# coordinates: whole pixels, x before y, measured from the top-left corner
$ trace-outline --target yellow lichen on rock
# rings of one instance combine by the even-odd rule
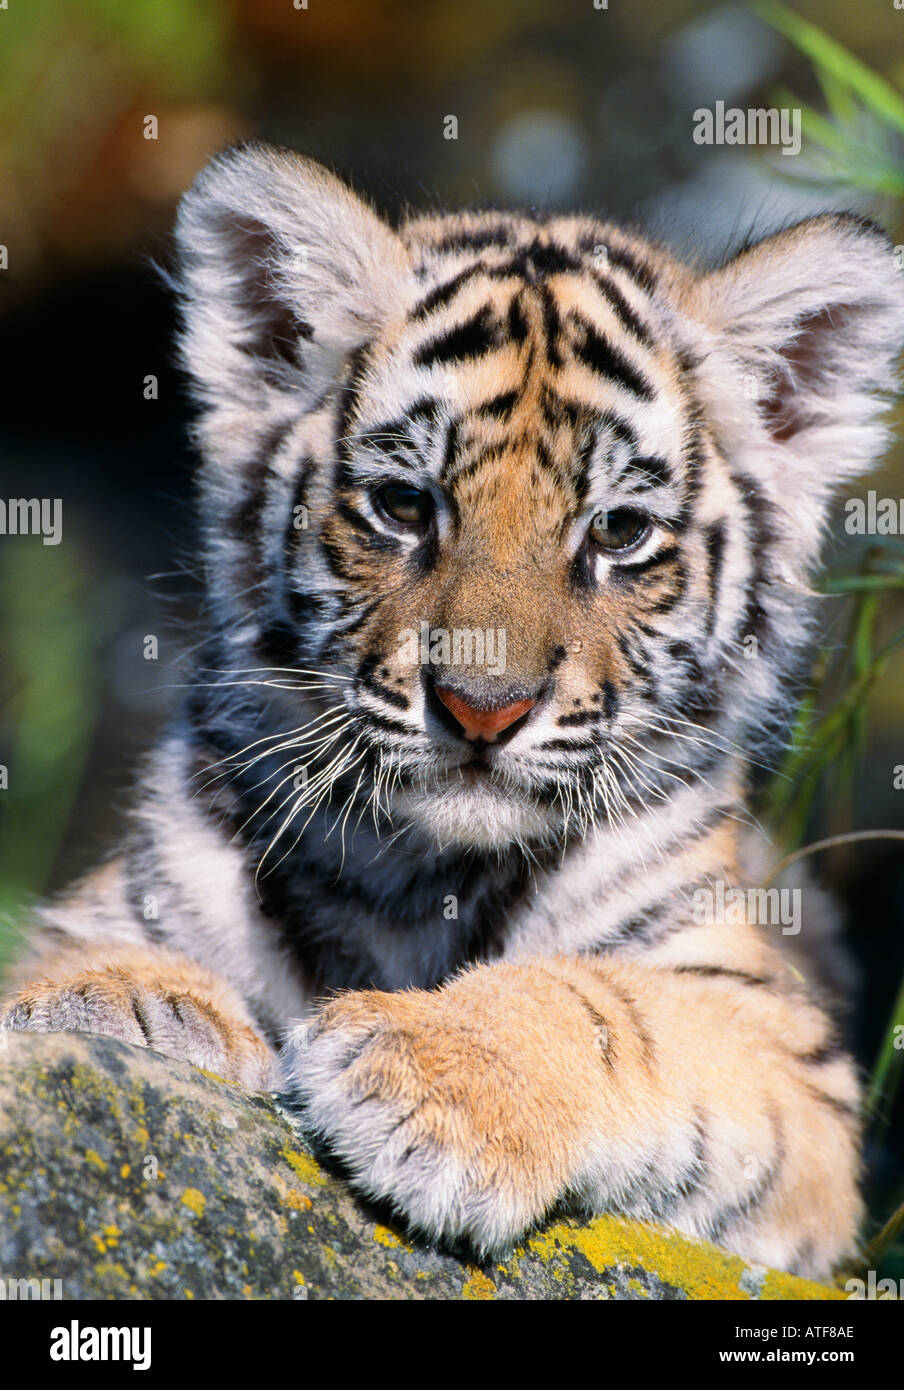
[[[695,1300],[751,1300],[751,1295],[741,1280],[750,1267],[744,1260],[714,1246],[689,1240],[677,1233],[612,1216],[603,1216],[584,1224],[561,1222],[528,1240],[528,1249],[543,1260],[551,1261],[575,1250],[584,1256],[596,1272],[603,1275],[614,1268],[632,1270],[641,1268]],[[759,1299],[834,1299],[842,1296],[836,1289],[775,1271],[764,1271]]]
[[[206,1204],[206,1199],[204,1195],[200,1190],[193,1188],[186,1188],[182,1194],[181,1201],[183,1205],[189,1208],[195,1215],[199,1217],[203,1216]]]
[[[373,1231],[373,1239],[379,1244],[387,1248],[401,1248],[413,1254],[413,1246],[386,1225],[376,1224]]]
[[[326,1176],[312,1157],[298,1150],[287,1147],[283,1147],[280,1151],[281,1156],[289,1163],[299,1180],[309,1186],[325,1186],[328,1180]]]
[[[488,1276],[474,1266],[469,1266],[468,1270],[470,1277],[462,1288],[461,1299],[471,1301],[484,1301],[495,1300],[497,1296],[496,1287]]]

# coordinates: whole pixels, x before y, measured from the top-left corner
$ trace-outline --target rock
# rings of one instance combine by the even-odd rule
[[[254,1095],[183,1063],[100,1036],[0,1034],[0,1272],[8,1297],[26,1297],[28,1289],[9,1280],[59,1280],[63,1299],[819,1299],[843,1297],[839,1291],[745,1263],[715,1248],[611,1217],[548,1224],[503,1260],[480,1265],[406,1238],[387,1218],[353,1196],[343,1181],[318,1163],[285,1099]]]

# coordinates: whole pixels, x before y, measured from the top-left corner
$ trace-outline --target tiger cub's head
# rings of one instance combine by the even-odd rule
[[[215,630],[228,670],[298,673],[299,691],[267,688],[286,730],[311,729],[286,747],[310,768],[297,797],[300,811],[335,785],[448,843],[502,847],[626,817],[696,780],[709,786],[740,747],[758,755],[781,733],[807,623],[801,609],[833,487],[869,467],[883,441],[880,413],[904,336],[904,281],[884,234],[856,216],[824,214],[746,247],[722,268],[697,272],[637,235],[591,217],[496,212],[407,218],[396,231],[324,168],[285,152],[254,145],[226,153],[203,172],[183,203],[178,226],[185,358],[200,399],[204,518]]]

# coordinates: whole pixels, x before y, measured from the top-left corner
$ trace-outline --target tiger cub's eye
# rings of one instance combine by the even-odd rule
[[[649,533],[650,527],[648,520],[639,513],[628,509],[620,508],[608,512],[602,511],[595,514],[590,525],[590,536],[594,543],[606,551],[613,552],[625,550],[634,546]]]
[[[399,483],[388,483],[379,488],[374,495],[375,501],[385,517],[403,527],[425,529],[433,515],[434,507],[433,499],[429,493],[410,485]]]

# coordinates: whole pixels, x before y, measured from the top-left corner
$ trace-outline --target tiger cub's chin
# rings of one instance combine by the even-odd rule
[[[550,810],[532,800],[528,794],[487,782],[469,785],[455,782],[403,790],[394,799],[393,811],[426,833],[439,847],[455,845],[500,850],[513,844],[548,840],[556,828],[556,820]]]

